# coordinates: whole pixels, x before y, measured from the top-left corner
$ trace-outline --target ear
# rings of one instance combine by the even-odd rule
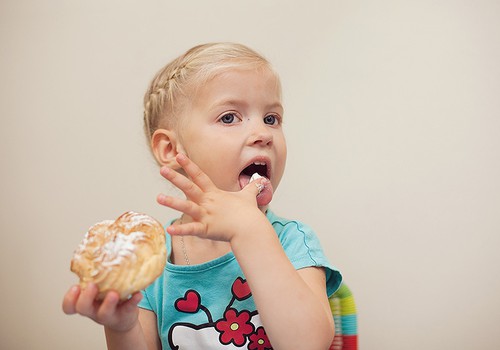
[[[151,143],[152,150],[155,157],[158,163],[163,166],[167,166],[175,170],[179,169],[180,167],[175,158],[178,153],[184,153],[184,150],[178,139],[177,135],[174,130],[161,129],[157,129],[152,136]]]

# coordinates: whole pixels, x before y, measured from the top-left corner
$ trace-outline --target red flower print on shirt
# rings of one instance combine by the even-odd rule
[[[252,323],[249,323],[250,317],[250,313],[246,311],[243,311],[239,313],[233,308],[227,310],[224,314],[224,318],[218,321],[215,326],[216,330],[221,334],[219,338],[221,343],[226,345],[232,343],[237,346],[241,346],[245,344],[247,336],[253,333],[254,327]]]
[[[270,350],[273,348],[272,347],[267,336],[265,331],[263,327],[259,327],[254,334],[253,334],[249,336],[250,342],[248,346],[248,350]]]

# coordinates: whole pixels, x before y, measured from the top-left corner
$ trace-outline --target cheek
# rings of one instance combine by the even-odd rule
[[[287,154],[287,150],[286,145],[284,142],[280,148],[279,146],[278,153],[278,160],[276,163],[276,165],[274,177],[273,186],[277,187],[280,182],[284,172],[286,164]]]
[[[233,190],[232,186],[234,181],[231,171],[234,167],[234,162],[228,153],[224,157],[224,149],[220,149],[215,147],[204,144],[202,148],[200,149],[193,147],[188,147],[187,154],[190,158],[211,180],[218,188],[228,190]]]
[[[287,157],[287,149],[286,142],[284,136],[282,136],[282,137],[279,144],[279,148],[278,153],[279,151],[280,164],[281,162],[284,169]]]

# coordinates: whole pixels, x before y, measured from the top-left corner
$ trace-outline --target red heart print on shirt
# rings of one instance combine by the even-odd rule
[[[201,298],[199,294],[195,291],[193,290],[189,290],[185,293],[184,298],[180,298],[176,300],[175,305],[176,309],[182,312],[191,313],[196,313],[199,309],[201,305]]]
[[[247,281],[243,279],[239,276],[234,282],[232,286],[232,292],[235,297],[239,300],[243,300],[247,298],[251,295],[251,292],[249,287]]]

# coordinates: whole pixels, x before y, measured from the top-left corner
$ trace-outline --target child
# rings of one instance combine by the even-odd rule
[[[267,60],[242,44],[216,43],[194,47],[162,69],[153,80],[145,96],[145,130],[162,175],[186,195],[183,199],[160,194],[156,200],[162,205],[183,212],[179,219],[172,220],[167,228],[167,245],[169,257],[164,273],[142,293],[137,293],[124,303],[119,303],[117,294],[110,291],[102,302],[95,301],[97,289],[93,284],[81,291],[76,285],[67,293],[63,302],[63,309],[67,314],[77,313],[91,318],[104,326],[109,349],[310,349],[328,349],[333,339],[334,327],[327,297],[337,289],[342,277],[327,261],[313,232],[305,224],[277,217],[268,207],[283,175],[287,153],[282,127],[283,111],[279,78]]]

